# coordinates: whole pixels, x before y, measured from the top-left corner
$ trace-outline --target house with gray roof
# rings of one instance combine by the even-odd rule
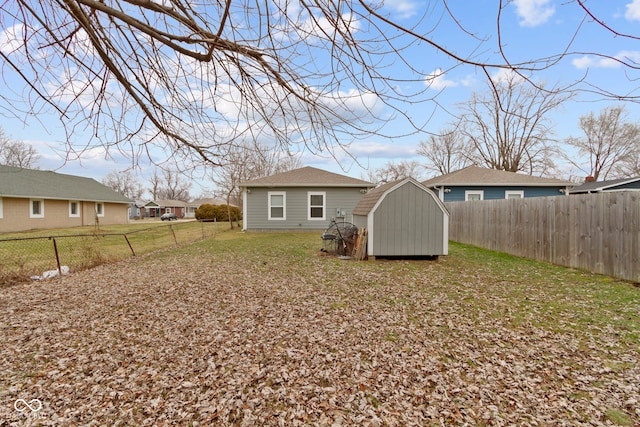
[[[128,213],[131,200],[93,179],[47,171],[26,169],[0,165],[0,232],[13,232],[34,229],[57,228],[101,224],[127,224],[129,215]]]
[[[322,170],[314,167],[305,167],[240,183],[243,201],[243,230],[321,230],[327,228],[331,220],[352,222],[353,210],[365,193],[376,186],[370,182]]]
[[[586,181],[581,185],[577,186],[570,190],[570,194],[582,194],[595,193],[608,192],[631,191],[640,191],[640,176],[638,177],[617,179],[613,180],[597,181]]]
[[[442,201],[447,202],[502,199],[567,195],[575,184],[569,181],[535,176],[474,166],[470,166],[423,182],[422,184],[433,191]]]

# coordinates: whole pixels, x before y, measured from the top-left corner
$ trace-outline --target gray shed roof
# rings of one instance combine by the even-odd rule
[[[374,184],[366,181],[326,171],[316,168],[307,166],[305,167],[252,180],[240,183],[240,187],[309,187],[313,186],[332,187],[374,187]]]
[[[0,197],[33,198],[86,201],[120,203],[131,203],[131,200],[91,178],[62,174],[50,171],[32,170],[0,165]]]
[[[539,177],[511,172],[472,166],[471,166],[422,182],[422,184],[428,187],[432,187],[448,185],[453,186],[531,186],[535,187],[548,186],[574,186],[575,184],[569,181],[550,178]]]
[[[366,193],[360,200],[354,209],[352,213],[354,215],[360,215],[365,216],[369,214],[373,208],[380,198],[384,195],[387,190],[391,188],[403,180],[397,180],[382,185],[371,190]]]
[[[574,188],[569,192],[573,194],[580,193],[584,193],[597,192],[609,190],[613,188],[640,181],[640,177],[635,177],[633,178],[627,178],[611,180],[601,181],[596,181],[586,182]]]
[[[405,182],[412,182],[418,187],[429,193],[434,194],[428,188],[413,178],[410,177],[401,179],[384,184],[369,191],[362,197],[352,212],[355,215],[367,216],[375,206],[378,201],[390,190],[397,186],[399,186]],[[447,212],[447,210],[443,203],[434,195],[434,198],[443,211]]]

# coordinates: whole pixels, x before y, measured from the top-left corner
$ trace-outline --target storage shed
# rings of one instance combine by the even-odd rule
[[[369,191],[356,206],[353,212],[354,224],[360,228],[367,227],[367,254],[370,258],[381,257],[405,257],[436,256],[448,254],[448,229],[449,213],[441,200],[430,190],[411,177],[401,180],[388,183]]]

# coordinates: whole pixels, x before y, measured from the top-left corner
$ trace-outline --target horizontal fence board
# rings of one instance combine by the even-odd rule
[[[640,282],[640,192],[614,192],[582,195],[445,203],[450,213],[449,236],[451,240],[563,266],[581,269],[626,280]]]

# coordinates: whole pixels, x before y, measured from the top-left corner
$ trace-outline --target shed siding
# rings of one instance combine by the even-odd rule
[[[430,194],[420,189],[412,183],[408,183],[387,194],[373,214],[373,249],[372,253],[376,256],[397,256],[436,255],[446,253],[443,240],[444,220],[445,216],[436,202]]]
[[[560,192],[560,188],[564,189],[564,187],[536,187],[514,186],[498,187],[476,186],[470,186],[468,187],[445,187],[451,189],[451,191],[444,194],[444,202],[465,201],[465,191],[484,191],[484,200],[488,200],[505,199],[505,191],[524,191],[524,198],[535,197],[560,196],[564,194]]]
[[[345,211],[344,221],[352,222],[353,218],[352,213],[355,206],[361,198],[360,187],[356,188],[299,187],[277,187],[271,188],[249,187],[250,193],[246,195],[246,204],[243,215],[246,219],[246,229],[251,230],[293,230],[297,229],[304,230],[323,230],[327,228],[332,218],[336,217],[336,212],[338,208]],[[286,220],[268,220],[268,193],[272,191],[282,192],[286,193]],[[325,210],[325,220],[308,220],[308,192],[326,192]]]

